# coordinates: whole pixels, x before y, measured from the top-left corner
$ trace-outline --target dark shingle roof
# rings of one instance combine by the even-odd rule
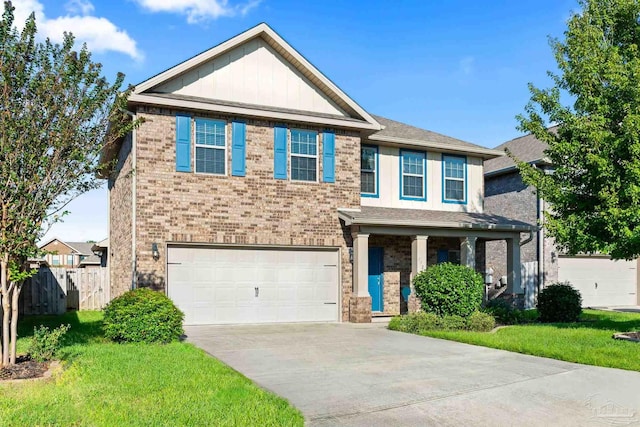
[[[375,133],[376,135],[415,140],[421,140],[458,146],[466,148],[478,148],[487,149],[484,147],[451,137],[428,130],[416,127],[400,122],[376,115],[372,115],[373,118],[386,128]]]
[[[100,264],[100,258],[93,253],[92,247],[95,243],[81,242],[65,242],[70,246],[78,251],[78,253],[87,257],[81,261],[80,264]]]
[[[541,141],[531,134],[530,134],[505,142],[494,149],[504,151],[507,149],[519,160],[530,163],[540,163],[544,162],[545,156],[544,152],[548,146],[545,142]],[[499,171],[511,169],[515,167],[514,161],[508,156],[505,156],[487,160],[484,163],[484,175],[493,174]]]
[[[533,230],[533,226],[527,223],[497,215],[482,213],[476,213],[441,211],[432,210],[388,208],[365,206],[361,206],[360,211],[350,210],[339,210],[340,214],[352,224],[411,226],[439,228],[473,228],[501,230],[528,231]]]

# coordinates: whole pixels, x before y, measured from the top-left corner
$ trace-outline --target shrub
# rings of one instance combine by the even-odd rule
[[[389,324],[389,329],[409,333],[421,334],[427,331],[440,330],[468,330],[482,332],[489,331],[495,327],[495,320],[490,314],[478,312],[474,312],[466,319],[460,316],[454,315],[439,317],[433,313],[419,312],[392,318]]]
[[[496,320],[491,314],[478,311],[470,315],[467,319],[467,328],[472,331],[482,332],[486,332],[490,331],[494,328],[496,324]]]
[[[521,310],[516,309],[509,301],[501,298],[497,298],[489,301],[484,307],[483,311],[490,314],[495,317],[495,320],[504,325],[517,324],[521,322]]]
[[[469,267],[448,263],[442,263],[430,267],[417,275],[414,280],[414,284],[417,296],[419,296],[423,310],[437,314],[438,316],[455,315],[467,317],[479,309],[483,299],[484,287],[482,276]]]
[[[103,326],[106,337],[118,342],[141,342],[150,343],[154,342],[165,343],[178,340],[183,333],[182,324],[184,315],[173,303],[170,299],[163,294],[147,288],[141,288],[127,292],[113,300],[105,307]]]
[[[41,362],[52,360],[56,355],[62,346],[62,340],[70,328],[70,325],[62,325],[52,330],[45,326],[35,327],[33,336],[29,345],[27,352],[32,359]]]
[[[573,322],[577,321],[582,311],[581,307],[582,301],[580,293],[567,282],[563,283],[556,283],[548,286],[539,292],[537,307],[540,321],[545,322]]]

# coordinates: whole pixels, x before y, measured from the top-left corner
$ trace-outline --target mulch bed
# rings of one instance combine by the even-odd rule
[[[7,366],[0,369],[0,381],[22,379],[29,379],[42,377],[47,371],[50,365],[46,362],[42,363],[31,359],[27,356],[18,356],[16,360],[16,364],[11,366]]]

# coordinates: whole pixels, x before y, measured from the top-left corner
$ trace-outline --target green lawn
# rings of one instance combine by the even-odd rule
[[[44,323],[54,326],[61,323],[70,323],[72,327],[63,354],[65,369],[55,380],[15,384],[0,384],[0,426],[50,425],[133,426],[141,425],[156,426],[201,425],[216,426],[282,426],[303,425],[302,415],[286,401],[260,388],[230,368],[190,344],[174,343],[169,345],[117,344],[106,342],[101,335],[101,312],[80,312],[58,317],[27,318],[22,322],[19,349],[25,350],[28,336],[33,330],[34,324]]]
[[[494,333],[455,331],[426,331],[423,335],[505,350],[584,364],[640,371],[640,343],[629,342],[611,339],[615,332],[640,331],[640,314],[589,310],[585,310],[579,323],[553,324],[529,324],[505,327]]]

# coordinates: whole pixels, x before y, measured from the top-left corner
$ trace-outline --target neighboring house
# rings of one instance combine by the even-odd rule
[[[99,242],[93,244],[91,248],[93,254],[99,257],[100,261],[100,267],[107,267],[108,263],[109,253],[108,255],[109,249],[109,239],[107,238]]]
[[[540,288],[557,281],[568,281],[581,292],[584,306],[635,305],[640,303],[640,278],[638,274],[638,261],[614,261],[603,255],[590,255],[568,256],[559,251],[553,239],[545,235],[544,227],[540,227],[530,242],[523,245],[521,252],[522,263],[535,262],[538,266],[538,283]],[[520,175],[512,159],[506,156],[485,160],[485,212],[505,215],[529,223],[543,224],[543,213],[550,207],[537,194],[534,188],[523,183]],[[496,150],[509,150],[516,158],[552,173],[553,167],[545,156],[546,144],[530,134],[507,142],[497,147]],[[506,252],[506,246],[500,242],[492,242],[487,245],[486,268],[493,268],[495,278],[507,274],[506,264],[502,258]]]
[[[418,307],[410,286],[410,278],[429,265],[450,260],[483,270],[485,241],[506,241],[509,288],[520,290],[520,233],[531,233],[531,224],[483,213],[483,161],[504,153],[369,114],[265,24],[261,24],[136,86],[127,106],[134,117],[145,120],[132,134],[105,148],[102,160],[113,168],[103,171],[110,193],[110,266],[112,297],[138,286],[151,286],[168,294],[185,313],[186,324],[328,321],[370,322],[373,316],[392,315]]]
[[[101,267],[101,260],[100,256],[96,255],[92,249],[95,243],[81,242],[65,242],[57,238],[55,238],[40,245],[40,249],[46,252],[43,257],[47,264],[51,267],[84,268],[91,267]]]

